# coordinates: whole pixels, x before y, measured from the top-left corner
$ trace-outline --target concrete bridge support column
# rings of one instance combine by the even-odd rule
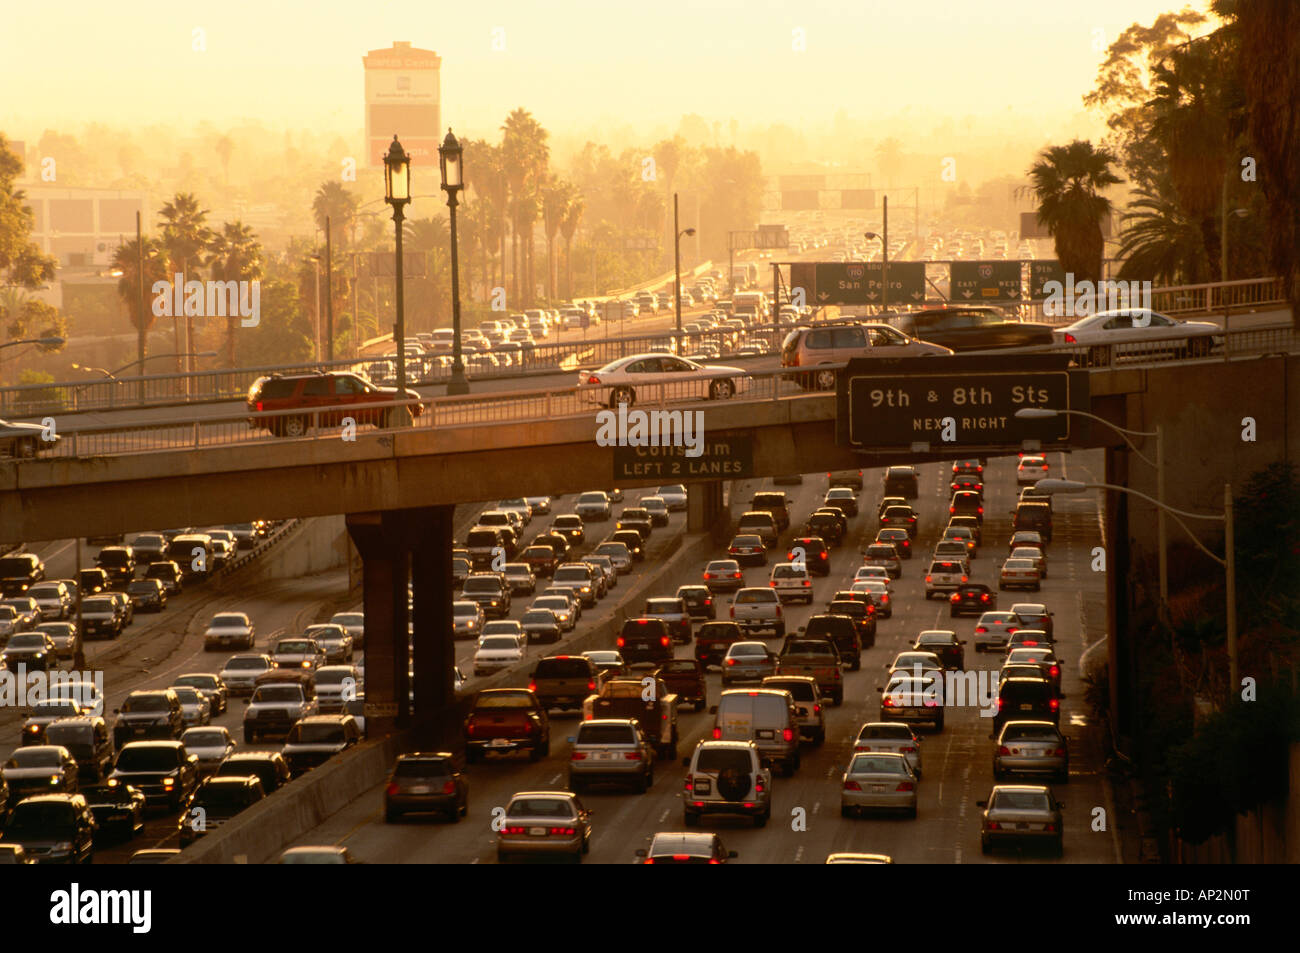
[[[1133,648],[1129,637],[1130,607],[1133,596],[1129,547],[1128,494],[1105,490],[1104,542],[1107,561],[1107,639],[1110,701],[1112,730],[1117,742],[1129,754],[1133,753],[1127,741],[1132,737],[1135,724],[1135,664]],[[1105,457],[1105,482],[1115,485],[1128,485],[1129,452],[1125,449],[1106,448]]]
[[[723,488],[721,480],[688,484],[687,531],[693,533],[703,532],[715,529],[723,513]]]
[[[455,701],[453,671],[455,663],[451,616],[453,595],[450,580],[454,506],[438,506],[404,511],[411,534],[411,559],[413,594],[413,651],[415,674],[414,695],[415,729],[421,745],[438,742],[437,727],[447,727],[448,712]]]
[[[367,736],[373,738],[387,734],[409,722],[408,686],[408,638],[407,584],[409,576],[409,557],[401,514],[394,512],[370,512],[347,515],[348,531],[363,561],[363,594],[365,618],[365,639],[366,683],[365,688]]]

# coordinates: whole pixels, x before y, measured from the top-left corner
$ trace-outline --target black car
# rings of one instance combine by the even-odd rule
[[[616,647],[628,665],[644,662],[658,664],[673,658],[674,652],[672,634],[668,624],[665,620],[657,618],[639,618],[626,621],[616,641]]]
[[[116,713],[119,717],[114,727],[114,743],[119,749],[128,742],[147,739],[178,739],[184,730],[184,719],[179,698],[174,691],[166,690],[137,691],[131,692]]]
[[[804,525],[802,535],[809,537],[815,536],[820,538],[831,545],[841,545],[847,530],[847,519],[838,511],[829,512],[820,510],[811,515]]]
[[[118,752],[116,763],[109,780],[137,787],[150,803],[161,803],[176,812],[199,782],[197,757],[189,754],[179,741],[141,741],[129,743]]]
[[[824,539],[819,536],[807,535],[792,538],[787,553],[787,560],[791,562],[800,562],[800,556],[809,573],[821,576],[828,576],[830,572],[829,557],[829,548]]]
[[[861,642],[861,647],[857,655],[847,648],[847,640],[843,646],[837,640],[837,647],[842,657],[852,658],[853,670],[857,670],[860,663],[860,651],[875,646],[877,626],[875,607],[869,602],[860,600],[838,600],[830,603],[827,607],[826,614],[834,616],[846,616],[852,620]]]
[[[30,553],[19,553],[0,557],[0,594],[5,597],[22,595],[32,586],[45,579],[45,566],[37,555]]]
[[[1049,721],[1059,724],[1060,712],[1060,701],[1049,682],[1041,678],[1010,677],[1003,680],[999,686],[996,712],[994,716],[993,735],[997,734],[1006,722],[1012,720]]]
[[[959,586],[950,597],[950,616],[955,617],[970,614],[978,615],[997,608],[997,595],[988,585],[967,583]]]
[[[921,632],[914,642],[912,648],[918,651],[929,651],[938,655],[945,668],[959,671],[964,668],[964,641],[958,639],[954,633],[941,631]]]
[[[933,308],[897,315],[889,319],[889,323],[910,336],[960,352],[973,350],[1050,345],[1055,343],[1050,325],[1009,320],[1003,312],[993,307],[968,305]]]
[[[737,623],[728,620],[704,623],[696,634],[695,645],[695,658],[703,666],[713,665],[721,667],[722,661],[733,642],[744,641],[749,638]]]
[[[108,591],[111,587],[111,581],[106,571],[100,567],[93,569],[83,569],[78,573],[76,581],[81,591],[83,597]]]
[[[623,543],[631,554],[634,561],[645,561],[645,543],[639,531],[632,529],[618,529],[608,537],[609,541]]]
[[[549,531],[538,534],[534,539],[532,545],[546,546],[554,552],[557,563],[565,560],[571,548],[569,538],[563,533]]]
[[[444,814],[448,821],[455,823],[468,813],[468,782],[448,751],[431,754],[415,753],[399,755],[385,787],[384,800],[385,823],[393,823],[408,813],[438,812]]]
[[[960,490],[953,493],[950,502],[949,512],[950,516],[973,516],[982,524],[984,511],[982,493],[971,490]]]
[[[1022,624],[1020,628],[1041,630],[1047,633],[1049,639],[1053,637],[1054,630],[1053,613],[1041,604],[1017,604],[1012,609]]]
[[[166,607],[167,599],[167,593],[164,585],[159,579],[140,579],[129,582],[126,587],[126,593],[135,607],[141,610],[160,611]]]
[[[283,756],[277,751],[237,751],[226,757],[213,776],[218,777],[255,777],[259,779],[265,792],[269,795],[290,781],[291,775],[289,768]]]
[[[80,777],[98,782],[103,780],[111,770],[114,754],[114,749],[106,722],[102,717],[87,715],[83,716],[59,718],[45,727],[45,744],[65,747],[76,760]]]
[[[19,803],[10,814],[2,839],[5,844],[19,845],[39,863],[90,863],[93,858],[96,823],[84,797],[79,794],[50,794],[30,797]]]
[[[901,559],[911,559],[913,555],[913,549],[911,543],[911,535],[905,528],[897,526],[889,526],[881,529],[876,533],[875,541],[893,543]]]
[[[640,507],[626,508],[620,513],[616,524],[618,529],[633,528],[642,532],[643,538],[648,539],[652,533],[653,525],[653,520],[649,511]]]
[[[99,836],[114,834],[124,840],[129,840],[144,830],[145,796],[138,788],[128,784],[113,782],[84,787],[79,791],[85,798],[96,822]]]
[[[675,594],[677,598],[682,599],[686,606],[688,614],[693,618],[716,619],[716,607],[713,600],[713,593],[704,585],[686,585],[678,588]]]
[[[918,477],[915,468],[909,465],[902,466],[891,466],[887,468],[882,481],[882,496],[899,496],[909,500],[919,498]]]
[[[184,847],[230,820],[266,797],[260,782],[256,777],[211,777],[203,781],[187,801],[178,822],[179,843]]]

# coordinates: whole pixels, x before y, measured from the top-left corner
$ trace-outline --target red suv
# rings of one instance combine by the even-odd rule
[[[324,372],[286,376],[274,375],[257,379],[249,391],[247,405],[249,412],[257,414],[298,409],[307,411],[301,415],[254,416],[249,418],[249,427],[268,431],[277,436],[296,437],[305,435],[313,425],[320,427],[341,427],[344,417],[352,417],[357,424],[371,424],[377,427],[391,427],[396,408],[388,407],[369,409],[363,405],[399,400],[397,388],[378,387],[356,374],[340,372]],[[418,416],[422,410],[418,403],[409,407],[413,416]],[[408,389],[406,395],[408,399],[419,400],[421,395]],[[325,413],[313,414],[318,408],[338,408]]]

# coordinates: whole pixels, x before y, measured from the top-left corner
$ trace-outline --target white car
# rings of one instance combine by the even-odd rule
[[[595,371],[580,371],[578,378],[578,390],[589,394],[593,401],[614,408],[621,404],[634,405],[641,393],[649,400],[657,400],[661,393],[665,400],[727,399],[745,390],[748,384],[748,374],[740,368],[717,365],[703,365],[670,354],[643,353],[618,359]]]
[[[781,602],[801,600],[808,604],[812,604],[813,592],[811,578],[806,566],[783,561],[774,566],[771,573],[770,586],[777,594]]]
[[[18,423],[0,420],[0,456],[8,456],[22,458],[34,457],[41,451],[52,448],[60,438],[57,434],[40,424]]]
[[[892,614],[892,589],[887,578],[871,577],[855,580],[850,591],[867,593],[880,618],[890,618]]]
[[[197,756],[200,776],[204,776],[215,772],[225,758],[235,750],[235,743],[226,727],[209,725],[200,727],[193,727],[186,730],[180,739],[187,753]]]
[[[522,497],[498,501],[497,509],[507,511],[511,511],[519,513],[525,526],[530,523],[533,515],[532,508],[526,499]]]
[[[339,612],[332,616],[329,621],[334,624],[342,626],[352,638],[354,649],[364,647],[364,613],[358,612]]]
[[[1103,311],[1081,319],[1067,326],[1052,330],[1057,343],[1088,347],[1089,363],[1109,363],[1112,356],[1137,355],[1174,351],[1190,356],[1207,356],[1223,342],[1222,329],[1213,323],[1204,321],[1181,321],[1149,309],[1138,308],[1126,310]]]
[[[1038,480],[1048,478],[1050,468],[1046,458],[1040,455],[1024,455],[1020,459],[1017,466],[1017,484],[1021,486],[1035,484]]]
[[[656,489],[654,494],[664,500],[670,512],[677,511],[683,511],[687,509],[687,490],[683,484],[661,486]]]
[[[473,659],[473,669],[476,676],[486,675],[505,668],[522,661],[524,654],[524,636],[506,634],[488,636],[481,639]]]
[[[228,647],[236,648],[252,649],[256,643],[255,628],[248,615],[242,612],[216,613],[205,632],[204,639],[204,650]]]

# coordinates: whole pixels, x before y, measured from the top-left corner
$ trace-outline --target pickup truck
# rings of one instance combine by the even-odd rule
[[[618,678],[607,681],[599,693],[590,696],[583,702],[583,719],[633,718],[637,720],[642,730],[656,747],[658,758],[675,760],[677,756],[678,726],[677,719],[678,696],[670,691],[663,679],[656,676],[646,678]]]
[[[747,635],[756,631],[772,630],[776,637],[783,637],[785,633],[785,623],[780,599],[775,590],[769,587],[760,588],[754,587],[739,590],[730,609],[730,618],[737,623]]]
[[[647,599],[641,618],[660,618],[668,625],[674,642],[680,644],[690,644],[692,640],[693,630],[691,617],[683,599],[675,597],[657,597]]]
[[[530,676],[529,690],[533,692],[545,708],[579,708],[590,693],[599,691],[604,682],[604,676],[590,659],[582,656],[561,655],[540,659]]]
[[[787,637],[777,660],[777,673],[782,676],[797,675],[812,677],[817,683],[820,692],[838,706],[843,703],[844,687],[840,656],[833,643],[825,640]]]
[[[486,753],[494,751],[503,753],[528,749],[530,761],[537,761],[549,754],[550,742],[549,722],[545,708],[531,690],[503,688],[499,689],[486,689],[479,692],[465,721],[466,763],[477,763]]]
[[[707,704],[705,673],[704,666],[694,659],[674,659],[659,668],[654,674],[665,683],[670,692],[676,694],[680,704],[693,703],[695,713],[703,711]]]

